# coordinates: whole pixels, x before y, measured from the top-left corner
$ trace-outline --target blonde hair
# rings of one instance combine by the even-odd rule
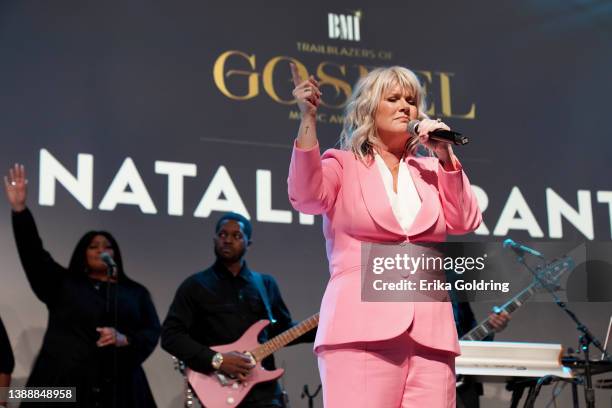
[[[340,136],[340,147],[344,150],[350,150],[364,162],[367,158],[373,158],[375,147],[379,146],[381,142],[378,136],[374,118],[380,101],[389,88],[399,85],[402,90],[410,92],[415,98],[419,114],[419,119],[426,117],[425,112],[426,108],[425,97],[422,87],[414,72],[406,68],[397,66],[374,69],[358,81],[349,100],[345,111],[343,129]],[[411,136],[406,145],[406,152],[414,153],[419,143],[417,136]]]

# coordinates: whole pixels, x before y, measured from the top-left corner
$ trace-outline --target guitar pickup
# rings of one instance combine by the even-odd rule
[[[230,385],[230,381],[226,375],[217,372],[215,375],[217,378],[217,379],[221,385],[222,386],[226,386]]]

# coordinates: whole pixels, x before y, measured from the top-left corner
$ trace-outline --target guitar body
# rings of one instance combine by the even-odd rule
[[[188,369],[186,373],[189,382],[203,406],[209,408],[235,407],[243,400],[254,385],[263,382],[275,380],[283,375],[284,369],[278,369],[270,371],[263,368],[260,361],[255,361],[255,365],[244,382],[216,373],[208,374],[204,374]],[[212,350],[222,353],[234,351],[244,352],[255,349],[259,346],[258,337],[259,333],[269,324],[269,320],[260,320],[254,324],[244,333],[240,339],[233,343],[225,345],[211,347]]]

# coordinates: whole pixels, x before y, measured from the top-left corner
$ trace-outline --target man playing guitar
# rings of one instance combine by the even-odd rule
[[[226,213],[217,221],[214,240],[216,261],[210,268],[189,277],[179,286],[163,325],[161,347],[184,362],[187,367],[197,372],[205,374],[218,373],[233,379],[245,380],[254,366],[253,357],[241,350],[219,353],[209,347],[231,343],[239,339],[250,326],[262,319],[273,320],[272,324],[259,335],[259,342],[264,342],[295,325],[281,296],[277,283],[272,276],[260,274],[249,269],[244,259],[247,249],[252,243],[252,225],[246,218],[236,213]],[[283,407],[281,390],[276,380],[256,384],[238,407],[254,408]],[[316,331],[312,330],[292,343],[313,342]],[[268,370],[275,370],[274,359],[271,355],[262,360],[262,366]]]

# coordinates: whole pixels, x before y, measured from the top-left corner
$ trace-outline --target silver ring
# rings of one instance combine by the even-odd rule
[[[438,119],[437,117],[436,122],[441,123],[442,121],[439,117]]]
[[[17,183],[15,181],[11,181],[10,184],[12,186],[16,186]]]

